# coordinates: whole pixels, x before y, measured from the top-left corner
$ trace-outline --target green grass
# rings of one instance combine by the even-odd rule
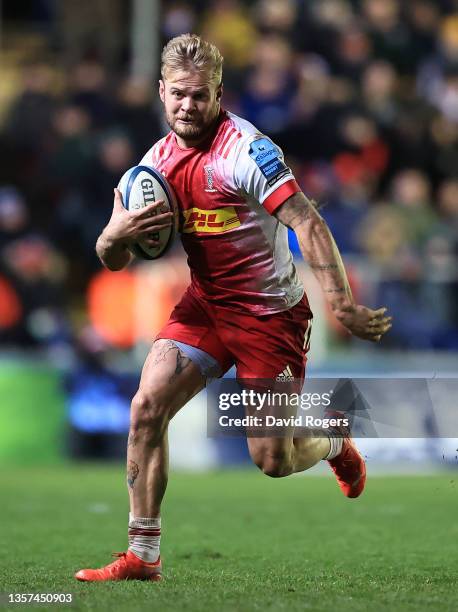
[[[12,462],[32,465],[36,457],[40,457],[41,462],[55,463],[61,460],[63,433],[66,421],[65,408],[65,400],[62,387],[61,375],[53,368],[36,363],[32,364],[20,364],[0,362],[0,462]]]
[[[81,466],[4,470],[0,480],[2,495],[2,540],[0,550],[0,592],[72,592],[75,610],[272,611],[403,611],[438,610],[442,612],[458,610],[457,570],[458,566],[458,479],[455,473],[433,476],[371,478],[361,500],[345,500],[331,478],[302,476],[272,481],[255,470],[198,475],[172,474],[163,511],[163,546],[165,580],[160,584],[137,582],[93,584],[75,582],[72,576],[78,568],[108,563],[112,551],[125,550],[128,506],[122,467]]]

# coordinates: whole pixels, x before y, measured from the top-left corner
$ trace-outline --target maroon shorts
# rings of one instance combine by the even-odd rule
[[[250,313],[242,313],[199,298],[188,288],[181,300],[175,307],[167,323],[155,339],[170,339],[185,343],[204,351],[216,359],[221,366],[222,374],[235,365],[238,378],[276,379],[282,377],[304,378],[306,359],[308,349],[312,315],[305,295],[298,304],[290,309],[275,314],[256,316]]]

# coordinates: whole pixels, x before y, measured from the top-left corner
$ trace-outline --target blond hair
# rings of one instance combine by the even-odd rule
[[[197,35],[188,33],[176,37],[170,40],[164,48],[162,52],[161,61],[161,72],[162,78],[166,78],[166,73],[177,71],[193,69],[208,74],[211,82],[215,82],[219,85],[222,80],[222,72],[223,58],[217,47],[209,42],[202,39]]]

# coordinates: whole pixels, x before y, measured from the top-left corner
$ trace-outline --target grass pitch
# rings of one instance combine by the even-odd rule
[[[165,578],[160,584],[137,582],[93,584],[75,582],[73,572],[82,567],[96,567],[110,561],[110,552],[126,549],[127,498],[123,467],[80,466],[1,470],[2,544],[0,548],[0,592],[73,593],[74,603],[70,606],[49,606],[45,609],[193,611],[304,611],[382,611],[399,612],[427,610],[456,611],[458,607],[458,476],[453,472],[438,476],[369,478],[366,493],[358,500],[345,500],[332,478],[305,476],[271,480],[254,470],[193,475],[172,473],[163,510],[162,552]],[[18,605],[7,609],[27,609]]]

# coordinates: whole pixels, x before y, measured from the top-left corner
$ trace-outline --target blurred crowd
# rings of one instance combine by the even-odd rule
[[[305,194],[318,202],[349,267],[356,296],[374,306],[387,305],[394,316],[394,326],[383,345],[389,348],[458,349],[457,266],[458,238],[458,2],[451,0],[264,0],[163,2],[162,31],[156,35],[158,48],[171,37],[192,30],[218,45],[225,58],[223,106],[249,120],[281,146]],[[113,30],[120,33],[118,47],[110,38],[106,47],[97,46],[97,19],[88,20],[77,38],[55,34],[63,25],[50,2],[42,2],[41,29],[49,43],[41,57],[29,57],[17,70],[21,83],[1,114],[0,139],[0,340],[5,344],[46,346],[69,342],[87,325],[87,291],[100,269],[94,250],[95,240],[111,214],[113,188],[125,170],[138,162],[146,150],[166,132],[154,83],[147,77],[129,75],[128,14],[112,12]],[[81,1],[81,11],[107,3]],[[293,235],[290,247],[299,255]],[[71,15],[66,27],[72,29]]]

